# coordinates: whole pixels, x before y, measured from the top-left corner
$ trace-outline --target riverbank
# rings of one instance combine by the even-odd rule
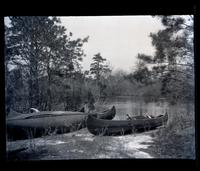
[[[195,144],[194,138],[195,134],[195,130],[190,127],[182,130],[182,132],[176,133],[169,132],[169,128],[161,127],[156,130],[128,135],[122,136],[95,136],[89,133],[86,128],[80,130],[75,132],[59,135],[53,135],[39,138],[24,140],[20,140],[11,142],[7,142],[7,151],[9,151],[7,159],[11,161],[41,160],[60,160],[83,159],[128,159],[150,159],[154,158],[159,159],[195,159]]]
[[[189,128],[185,128],[176,132],[173,130],[170,131],[168,128],[165,130],[160,130],[154,133],[153,134],[154,139],[154,143],[150,145],[148,149],[146,149],[144,150],[150,154],[154,154],[155,156],[155,158],[164,159],[195,159],[195,131],[194,127],[187,127]]]
[[[7,150],[9,150],[8,156],[8,160],[12,160],[16,161],[23,160],[58,160],[81,159],[104,159],[127,158],[154,158],[154,155],[147,153],[149,152],[144,151],[149,148],[154,142],[154,138],[150,135],[157,130],[141,133],[140,133],[123,136],[95,136],[89,133],[86,128],[81,130],[74,132],[66,134],[58,135],[47,136],[42,138],[38,138],[26,140],[22,140],[10,142],[7,142]],[[21,148],[26,149],[15,154],[10,152]]]
[[[86,128],[78,131],[60,135],[53,135],[40,138],[9,142],[7,142],[7,150],[12,151],[8,157],[9,160],[57,160],[80,159],[124,158],[155,158],[178,159],[195,159],[195,128],[194,107],[187,104],[188,108],[186,105],[170,106],[168,110],[169,118],[167,125],[164,127],[157,128],[156,130],[123,136],[94,136],[88,132]],[[126,104],[117,102],[115,105],[117,110],[117,116],[113,119],[124,119],[125,113],[136,113],[138,112],[133,112],[136,108],[133,103]],[[150,107],[147,114],[151,114]],[[152,113],[156,114],[156,110],[152,110]],[[109,104],[104,108],[110,108]],[[99,111],[103,111],[102,107]],[[19,151],[21,149],[24,151]]]

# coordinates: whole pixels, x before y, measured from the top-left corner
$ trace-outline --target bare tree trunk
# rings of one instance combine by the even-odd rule
[[[48,81],[47,96],[48,110],[50,111],[52,107],[52,103],[51,88],[51,73],[49,63],[47,67]]]
[[[38,76],[37,65],[37,61],[34,61],[34,59],[30,67],[30,71],[29,84],[29,105],[30,109],[32,107],[38,108],[39,102],[39,87]]]
[[[36,42],[35,39],[34,35],[32,35],[31,49],[30,49],[32,56],[30,58],[30,64],[29,69],[30,69],[29,86],[29,107],[32,108],[32,107],[37,108],[39,107],[39,89],[38,72],[38,47]]]
[[[6,115],[8,115],[10,110],[11,107],[12,109],[13,102],[12,91],[10,87],[9,74],[7,62],[5,64],[5,103],[6,101],[5,105]]]

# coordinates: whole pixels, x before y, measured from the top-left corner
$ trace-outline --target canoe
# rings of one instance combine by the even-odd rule
[[[42,111],[40,112],[31,113],[25,114],[20,114],[16,115],[13,117],[9,117],[8,116],[7,121],[15,120],[26,119],[33,119],[40,118],[51,117],[66,116],[86,116],[91,115],[91,114],[91,113],[78,112],[70,111]],[[113,119],[116,113],[116,110],[114,105],[112,108],[104,111],[105,112],[100,112],[92,113],[92,114],[93,115],[100,119],[106,119],[110,120]],[[81,109],[81,111],[84,111],[84,109]]]
[[[88,115],[92,115],[94,117],[104,119],[111,119],[115,116],[116,112],[116,110],[114,106],[111,109],[101,113],[92,113],[94,114],[80,112],[64,111],[46,111],[28,114],[22,114],[22,115],[7,119],[6,122],[7,132],[7,136],[8,140],[16,140],[21,139],[34,138],[53,134],[57,134],[66,133],[78,130],[82,128],[86,127],[86,122]]]
[[[116,110],[114,105],[112,108],[101,113],[95,113],[97,114],[96,117],[96,118],[101,119],[111,120],[115,117],[116,113]],[[95,116],[94,114],[93,116]]]
[[[86,122],[87,128],[89,131],[91,133],[95,135],[120,135],[131,134],[131,133],[144,131],[154,129],[166,123],[168,119],[168,115],[166,114],[158,117],[152,118],[137,119],[129,120],[104,120],[93,117],[95,116],[89,115]]]

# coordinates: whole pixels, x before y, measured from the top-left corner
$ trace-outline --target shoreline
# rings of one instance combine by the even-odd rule
[[[155,158],[146,151],[153,142],[153,138],[150,132],[139,133],[121,136],[95,136],[89,133],[85,127],[84,129],[66,134],[58,135],[47,136],[42,138],[38,138],[26,140],[12,141],[14,142],[8,142],[7,149],[12,151],[12,149],[16,148],[27,147],[27,149],[18,153],[14,156],[8,155],[8,160],[13,160],[17,161],[26,160],[58,160],[81,159],[104,159],[133,158]]]

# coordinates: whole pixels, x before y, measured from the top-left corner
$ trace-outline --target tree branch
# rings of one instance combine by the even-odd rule
[[[194,64],[188,64],[190,63],[185,64],[181,63],[178,63],[173,65],[171,64],[169,65],[174,66],[178,65],[183,66],[187,66],[193,68],[194,66]],[[160,66],[165,65],[165,66],[170,64],[166,62],[161,62],[163,63],[159,63]]]
[[[193,29],[193,26],[183,23],[181,24],[186,26],[185,29],[189,29],[187,28],[192,29]]]

